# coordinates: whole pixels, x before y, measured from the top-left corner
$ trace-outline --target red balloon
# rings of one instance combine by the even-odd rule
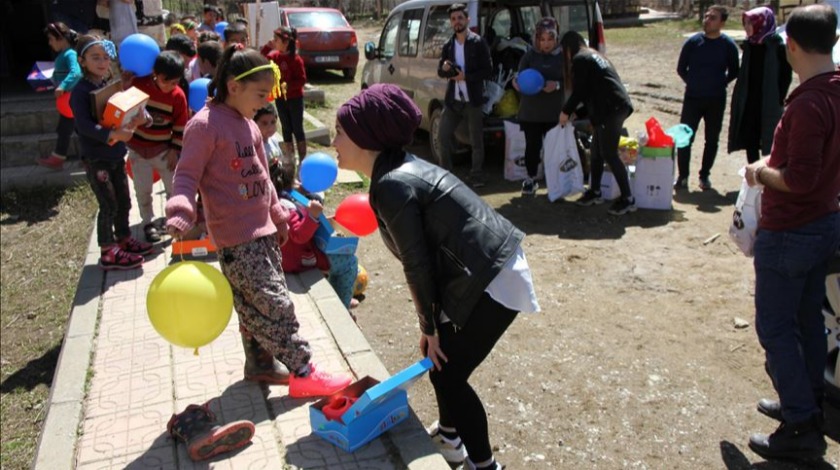
[[[367,236],[374,232],[378,227],[375,215],[370,205],[368,194],[353,194],[345,198],[336,209],[335,220],[350,232],[358,236]]]
[[[126,163],[125,168],[126,173],[129,178],[133,179],[133,172],[131,163],[130,159],[126,159]],[[153,183],[155,183],[159,181],[161,177],[160,176],[160,175],[156,169],[154,169],[153,172]]]
[[[59,113],[63,116],[67,118],[74,118],[72,110],[70,106],[70,93],[66,92],[56,99],[56,107]]]

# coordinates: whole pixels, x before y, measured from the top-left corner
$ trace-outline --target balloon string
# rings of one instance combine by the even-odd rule
[[[195,348],[193,353],[195,357],[196,356],[199,356],[198,348]]]

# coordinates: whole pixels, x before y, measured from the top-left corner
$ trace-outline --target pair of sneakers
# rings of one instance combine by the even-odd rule
[[[534,196],[539,188],[539,184],[531,177],[527,177],[522,183],[521,196]]]
[[[297,374],[291,374],[289,378],[289,396],[293,398],[301,398],[323,396],[330,395],[348,386],[352,381],[351,377],[344,375],[335,375],[317,369],[313,363],[308,365],[309,372],[304,376]]]
[[[117,243],[106,248],[102,251],[99,263],[100,268],[107,271],[114,270],[126,270],[135,269],[141,267],[144,260],[144,256],[150,254],[153,249],[153,245],[149,243],[139,241],[130,236]]]
[[[623,215],[627,213],[636,211],[635,199],[632,197],[627,198],[623,197],[620,197],[613,202],[607,212],[613,215]],[[581,197],[575,202],[577,205],[584,206],[599,205],[605,202],[600,191],[596,191],[588,188]]]

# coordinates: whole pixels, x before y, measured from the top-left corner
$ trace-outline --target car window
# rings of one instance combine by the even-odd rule
[[[452,36],[453,32],[449,21],[448,6],[444,5],[434,7],[430,9],[426,24],[424,36],[422,56],[426,58],[440,58],[443,46]]]
[[[290,12],[288,16],[290,24],[293,28],[317,28],[322,29],[348,27],[348,24],[342,15],[337,12],[328,12],[319,11],[315,12]]]
[[[388,21],[385,26],[380,41],[379,49],[381,58],[390,59],[395,55],[396,49],[397,35],[399,23],[401,15],[397,14]]]
[[[418,51],[419,36],[420,30],[420,24],[422,19],[423,9],[415,9],[413,10],[408,10],[403,13],[403,17],[400,23],[399,44],[399,54],[402,56],[416,56]]]
[[[532,37],[535,30],[537,22],[541,19],[541,14],[539,6],[532,6],[530,7],[525,7],[520,9],[520,13],[523,25],[524,31],[529,35],[527,36]]]
[[[502,10],[498,11],[492,17],[490,26],[494,31],[496,36],[503,38],[511,36],[511,24],[512,24],[510,11],[507,8]]]
[[[569,31],[578,31],[585,39],[589,39],[589,16],[585,3],[577,4],[551,7],[552,16],[558,20],[559,31],[561,36]]]

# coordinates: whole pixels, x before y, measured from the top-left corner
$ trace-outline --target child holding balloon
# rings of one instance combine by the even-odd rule
[[[44,31],[50,46],[56,54],[55,67],[52,78],[56,86],[55,92],[56,104],[59,115],[59,121],[56,129],[57,135],[56,145],[51,155],[45,158],[38,158],[37,163],[41,166],[56,170],[61,170],[66,159],[71,137],[74,129],[73,114],[69,105],[70,93],[82,77],[81,71],[74,48],[78,34],[63,23],[57,22],[48,24]]]
[[[155,59],[152,75],[132,79],[132,85],[149,95],[150,99],[146,107],[152,119],[148,124],[137,129],[128,144],[129,158],[132,167],[135,192],[142,221],[145,238],[149,242],[157,242],[161,240],[160,232],[153,222],[154,214],[152,192],[154,170],[158,172],[163,183],[168,198],[172,193],[172,177],[181,149],[184,128],[188,119],[187,99],[179,84],[184,75],[184,64],[180,55],[173,51],[164,51]]]
[[[99,205],[97,220],[97,240],[101,250],[100,267],[106,270],[139,268],[143,262],[143,256],[152,251],[153,245],[133,239],[129,226],[129,212],[131,205],[125,168],[126,142],[131,139],[134,128],[145,119],[145,115],[140,115],[125,127],[117,129],[109,129],[100,125],[92,108],[91,92],[105,86],[110,75],[111,62],[116,56],[116,49],[113,43],[92,35],[79,37],[76,48],[79,63],[84,75],[71,93],[70,103],[75,119],[75,128],[78,134],[87,177]]]
[[[221,269],[231,286],[240,324],[253,338],[259,347],[284,364],[291,373],[288,379],[290,396],[298,397],[329,395],[348,385],[352,379],[348,376],[330,374],[311,363],[312,352],[309,343],[297,333],[299,326],[281,267],[280,245],[288,238],[288,211],[281,205],[268,176],[268,165],[259,128],[252,118],[267,101],[279,95],[280,70],[256,51],[237,44],[226,49],[209,89],[214,98],[187,123],[183,150],[174,177],[174,192],[166,206],[168,232],[178,238],[196,222],[196,192],[201,191],[208,230],[217,247]]]

